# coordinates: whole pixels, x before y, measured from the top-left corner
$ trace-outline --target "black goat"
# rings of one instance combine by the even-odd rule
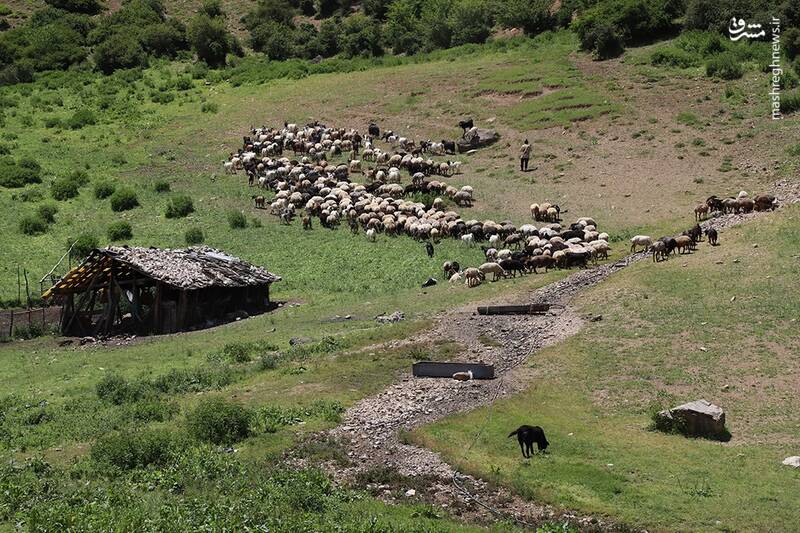
[[[459,121],[459,127],[461,127],[464,133],[474,127],[474,123],[472,118],[471,117],[464,120]]]
[[[369,135],[376,138],[380,137],[380,130],[378,126],[374,123],[370,123],[368,127],[368,131]]]
[[[518,440],[524,458],[530,458],[533,452],[533,443],[536,442],[538,451],[543,452],[549,445],[543,430],[540,426],[536,426],[523,425],[509,434],[508,438],[517,435]]]

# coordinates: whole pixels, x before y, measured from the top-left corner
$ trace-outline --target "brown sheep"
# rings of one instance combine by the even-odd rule
[[[693,249],[694,245],[694,241],[690,237],[685,235],[682,235],[675,238],[676,242],[676,247],[679,253],[683,253],[688,250],[689,252]]]
[[[258,195],[260,196],[253,196],[254,201],[255,205],[256,208],[263,209],[265,208],[265,198],[266,197]]]
[[[709,208],[708,204],[704,203],[697,206],[694,210],[695,216],[697,221],[703,220],[703,219],[707,218],[708,212],[709,212]]]

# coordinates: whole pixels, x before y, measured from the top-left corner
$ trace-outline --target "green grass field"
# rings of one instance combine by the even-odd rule
[[[793,207],[766,219],[724,232],[721,246],[713,249],[705,244],[692,256],[676,257],[656,266],[647,260],[620,272],[582,296],[582,311],[589,315],[602,314],[602,321],[588,324],[578,336],[536,354],[530,364],[535,376],[528,391],[486,409],[452,417],[415,432],[415,440],[444,453],[448,460],[532,499],[611,516],[653,530],[709,531],[790,531],[797,522],[798,473],[780,464],[784,457],[795,454],[800,432],[796,421],[798,372],[798,288],[794,282],[800,272],[797,253],[799,208]],[[726,444],[648,431],[650,412],[700,397],[724,407],[732,440]],[[544,426],[551,445],[549,454],[522,461],[515,440],[504,437],[522,422]],[[475,428],[489,421],[477,442],[464,457],[464,449],[474,440]]]
[[[34,530],[137,528],[170,529],[245,529],[273,505],[284,523],[271,523],[274,530],[446,531],[467,529],[438,510],[420,505],[385,506],[362,494],[344,490],[323,497],[327,481],[312,471],[285,480],[278,465],[283,452],[298,446],[312,459],[339,457],[341,448],[305,450],[304,438],[338,423],[338,411],[385,387],[422,355],[448,357],[459,349],[447,341],[388,349],[379,343],[414,337],[445,309],[550,283],[568,274],[562,271],[468,288],[443,284],[424,290],[419,287],[430,275],[440,279],[444,259],[471,266],[482,262],[482,252],[451,240],[440,243],[432,260],[418,241],[380,236],[376,244],[345,230],[286,228],[265,211],[254,209],[244,175],[225,176],[221,162],[253,125],[316,121],[364,129],[370,120],[420,139],[456,138],[458,118],[468,115],[499,130],[502,141],[473,155],[461,155],[464,173],[447,181],[476,187],[476,206],[462,210],[465,218],[528,221],[530,202],[557,201],[568,209],[568,219],[591,214],[614,238],[612,259],[623,256],[629,235],[682,230],[698,198],[723,191],[764,189],[772,179],[765,174],[718,170],[730,138],[738,160],[762,145],[769,159],[783,157],[795,123],[756,122],[746,135],[734,109],[756,120],[760,87],[750,79],[734,85],[729,99],[691,104],[692,124],[679,117],[685,101],[645,125],[651,106],[646,93],[620,97],[619,83],[577,52],[575,36],[562,32],[512,44],[448,51],[383,67],[256,83],[226,83],[218,72],[187,83],[188,64],[159,63],[146,70],[105,77],[79,72],[47,75],[35,83],[0,89],[4,120],[0,142],[10,158],[35,157],[43,167],[43,183],[0,191],[0,302],[17,297],[17,265],[26,268],[35,286],[79,234],[90,233],[106,246],[108,225],[121,219],[132,225],[131,245],[183,247],[185,230],[200,227],[208,244],[261,265],[283,277],[270,293],[285,305],[271,313],[204,331],[142,339],[120,346],[60,346],[52,336],[0,345],[0,459],[16,461],[0,475],[0,531],[20,522]],[[771,492],[770,485],[792,487],[792,472],[774,468],[774,461],[797,441],[796,423],[779,414],[797,406],[781,371],[797,351],[792,299],[796,274],[794,210],[723,235],[723,246],[661,265],[639,264],[587,295],[586,309],[606,317],[576,338],[535,358],[535,368],[551,379],[522,397],[498,404],[491,424],[501,436],[534,405],[545,405],[538,417],[556,444],[548,457],[521,467],[512,442],[483,440],[468,458],[467,468],[530,497],[661,529],[680,529],[680,507],[689,496],[712,505],[691,507],[685,527],[700,530],[742,523],[760,529],[768,515],[779,525],[790,524],[791,489]],[[98,440],[121,431],[185,433],[187,417],[207,396],[237,401],[257,414],[254,432],[227,455],[207,445],[188,444],[171,466],[153,464],[108,476],[88,455]],[[734,440],[726,447],[645,432],[647,406],[684,398],[690,391],[720,402],[729,412]],[[454,461],[471,433],[466,425],[451,419],[415,434],[420,441],[443,450]],[[118,214],[92,191],[101,180],[135,189],[141,206]],[[59,208],[54,221],[41,236],[20,233],[20,219],[49,201]],[[52,200],[51,182],[76,170],[86,170],[90,181],[74,199]],[[97,385],[117,375],[144,395],[118,404],[98,397]],[[533,139],[537,171],[517,174],[516,147],[526,135]],[[191,196],[196,211],[186,218],[166,219],[165,206],[178,193]],[[759,471],[757,511],[744,516],[745,477]],[[63,123],[88,108],[97,122],[74,130]],[[379,327],[373,317],[398,310],[406,312],[405,322]],[[245,212],[249,227],[231,230],[226,219],[231,211]],[[692,139],[700,136],[713,157],[698,157]],[[291,420],[270,428],[264,418],[276,413]],[[788,176],[797,168],[797,153],[778,171]],[[699,92],[717,95],[718,86],[701,80]],[[680,99],[679,88],[662,81],[668,97]],[[308,339],[311,343],[290,349],[291,338]],[[484,472],[475,465],[485,459],[497,468]],[[277,493],[296,493],[300,500],[284,501]],[[159,181],[169,182],[170,192],[156,192]],[[676,157],[671,148],[679,141],[687,146]],[[246,358],[229,355],[244,343]],[[737,385],[720,398],[719,388],[728,383]],[[703,514],[708,507],[719,508],[720,517]],[[730,306],[734,280],[741,292]],[[758,255],[759,262],[747,262],[745,252]],[[751,381],[764,396],[749,394]]]

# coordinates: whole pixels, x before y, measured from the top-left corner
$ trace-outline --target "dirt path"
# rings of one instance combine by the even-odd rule
[[[452,413],[469,411],[529,387],[534,375],[522,364],[536,351],[559,342],[577,333],[587,318],[579,315],[572,303],[576,295],[629,265],[650,256],[645,253],[635,253],[614,262],[579,271],[555,283],[490,303],[553,303],[556,307],[545,316],[482,316],[474,313],[475,303],[448,313],[439,319],[433,328],[413,341],[451,339],[466,347],[458,359],[494,364],[499,380],[461,382],[448,379],[413,378],[409,373],[403,374],[399,381],[378,395],[363,399],[348,410],[341,425],[328,434],[346,444],[351,466],[326,465],[336,480],[345,483],[352,482],[358,473],[379,467],[388,467],[405,476],[427,480],[416,496],[444,508],[468,521],[486,522],[492,515],[473,501],[453,484],[455,469],[433,451],[401,442],[400,433],[440,419]],[[483,503],[529,525],[551,520],[568,520],[584,529],[614,530],[616,525],[603,519],[561,511],[539,503],[526,501],[503,488],[491,487],[484,481],[457,473],[460,483]],[[703,223],[704,228],[713,227],[719,230],[765,215],[763,213],[719,216]],[[775,183],[775,192],[783,204],[797,202],[800,197],[799,185],[783,181]],[[388,486],[379,486],[385,500],[393,501],[392,492]],[[627,245],[620,242],[618,249]]]

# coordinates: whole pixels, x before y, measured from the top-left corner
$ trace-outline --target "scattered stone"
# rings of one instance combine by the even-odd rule
[[[311,343],[311,339],[304,337],[292,337],[289,341],[290,346],[294,346]]]
[[[404,320],[405,316],[402,311],[396,311],[388,315],[383,314],[375,317],[375,320],[379,323],[383,324],[388,323],[395,323]]]
[[[603,317],[602,315],[596,315],[592,317],[591,316],[590,321],[595,322],[597,322],[602,321]]]
[[[416,495],[416,491],[413,489],[409,489],[405,492],[405,496],[408,497],[412,497]]]
[[[732,296],[734,297],[731,297],[730,301],[731,303],[735,301],[736,297],[737,296]]]
[[[753,244],[753,248],[758,248],[759,246],[757,243],[755,244]]]
[[[704,352],[707,352],[708,351],[706,347],[702,346],[698,348],[700,349],[700,350]]]

